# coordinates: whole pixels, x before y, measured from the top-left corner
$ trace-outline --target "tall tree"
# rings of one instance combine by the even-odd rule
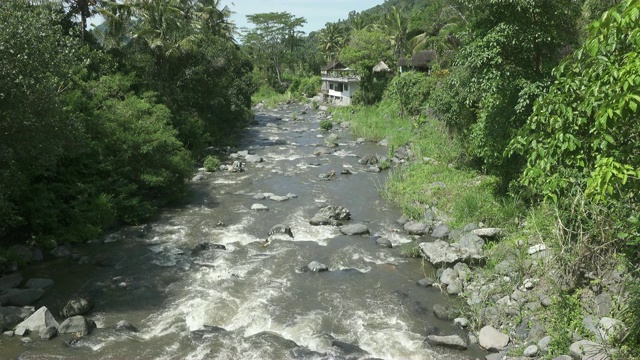
[[[337,23],[327,23],[325,28],[321,30],[318,36],[319,49],[323,52],[326,60],[330,62],[337,60],[338,55],[345,44],[346,40],[346,35],[342,27]]]

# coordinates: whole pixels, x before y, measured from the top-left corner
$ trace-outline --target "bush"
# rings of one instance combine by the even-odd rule
[[[396,100],[400,106],[401,115],[419,115],[426,105],[430,95],[435,85],[434,79],[422,73],[416,72],[408,72],[396,77],[389,84],[385,93],[384,97]]]
[[[209,172],[213,172],[219,169],[221,165],[221,162],[218,157],[212,155],[208,155],[205,159],[203,163],[205,170]]]
[[[333,122],[330,120],[322,120],[320,123],[320,128],[326,131],[330,131],[333,127]]]
[[[411,241],[411,242],[403,244],[400,247],[400,252],[402,256],[412,258],[419,258],[421,255],[420,251],[419,242],[415,241]]]
[[[320,92],[321,86],[321,78],[318,76],[312,76],[314,77],[304,78],[301,82],[299,88],[299,93],[306,97],[312,97],[316,95]]]

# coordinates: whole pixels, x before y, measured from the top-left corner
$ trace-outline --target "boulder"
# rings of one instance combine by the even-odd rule
[[[452,283],[456,280],[457,280],[459,276],[457,271],[451,268],[448,268],[444,270],[440,276],[440,282],[444,284],[448,285]]]
[[[329,270],[327,266],[323,264],[316,261],[312,261],[307,265],[302,268],[303,273],[304,272],[315,272],[319,273],[320,272],[324,272]]]
[[[456,335],[443,336],[433,335],[429,335],[427,338],[427,342],[432,345],[455,349],[460,350],[467,350],[467,343],[460,336]]]
[[[531,357],[529,358],[536,357],[538,354],[539,350],[538,346],[534,345],[531,345],[526,348],[525,349],[523,355],[526,357]]]
[[[115,330],[122,332],[138,332],[138,329],[134,325],[129,322],[125,320],[120,320],[115,326]]]
[[[468,249],[470,252],[481,253],[484,244],[484,240],[480,237],[471,233],[463,235],[459,241],[460,248]]]
[[[270,197],[271,200],[280,202],[289,200],[289,197],[285,196],[275,195]]]
[[[502,236],[504,231],[500,228],[479,228],[481,229],[476,229],[471,232],[473,234],[484,239],[494,239]]]
[[[450,244],[441,240],[435,240],[437,241],[420,243],[419,246],[421,251],[421,255],[429,261],[433,265],[437,267],[442,266],[448,266],[460,262],[468,262],[482,259],[483,257],[482,253],[477,253],[466,248],[462,248],[454,244]]]
[[[93,308],[94,304],[93,299],[87,295],[77,295],[70,299],[66,304],[62,310],[60,314],[62,317],[67,318],[78,315],[82,315],[87,313]]]
[[[280,240],[285,241],[292,240],[294,236],[290,227],[282,224],[274,225],[270,230],[268,234],[268,241]]]
[[[76,315],[65,320],[58,328],[58,333],[61,334],[75,333],[79,334],[83,336],[89,335],[92,330],[91,324],[84,316],[80,315]]]
[[[424,223],[420,222],[410,221],[404,224],[404,230],[411,235],[424,235],[428,233],[429,231],[429,226]]]
[[[537,347],[538,345],[539,350],[545,353],[549,351],[550,347],[549,348],[550,344],[551,338],[550,336],[545,336],[537,342]]]
[[[28,308],[18,307],[0,307],[0,331],[2,331],[13,328],[17,324],[19,323],[33,314],[33,311]]]
[[[456,325],[462,328],[464,328],[468,327],[469,323],[469,320],[466,318],[460,317],[454,319],[454,325]]]
[[[19,336],[23,336],[31,332],[36,333],[40,333],[40,331],[48,328],[53,327],[57,328],[59,324],[58,323],[53,316],[46,307],[43,306],[25,320],[18,324],[15,330],[15,334]]]
[[[44,294],[44,290],[40,289],[28,289],[20,290],[16,289],[6,293],[0,297],[0,305],[5,305],[24,306],[29,305],[33,303],[39,299]]]
[[[258,200],[263,200],[267,197],[262,193],[258,193],[253,196],[253,199]]]
[[[489,351],[500,351],[505,349],[509,342],[509,336],[490,326],[485,326],[480,330],[479,337],[479,343],[481,347]]]
[[[417,281],[417,284],[424,287],[431,287],[435,282],[435,280],[431,278],[425,278]]]
[[[322,225],[330,225],[339,226],[341,220],[348,220],[351,218],[351,214],[349,210],[341,206],[333,206],[329,205],[322,208],[318,211],[310,221],[310,224],[315,226]]]
[[[316,156],[327,155],[334,153],[335,151],[334,149],[330,149],[325,147],[319,147],[315,149],[314,150],[313,154]]]
[[[201,182],[205,180],[207,178],[202,174],[197,174],[190,180],[193,182]]]
[[[16,273],[14,274],[8,275],[1,278],[0,279],[0,292],[7,289],[16,288],[23,280],[22,276],[20,274]]]
[[[357,224],[351,224],[340,227],[340,231],[342,234],[351,236],[352,235],[362,235],[369,234],[369,230],[367,226],[363,224],[355,223]]]
[[[452,320],[454,318],[453,311],[449,308],[444,305],[440,304],[435,304],[432,309],[434,314],[438,319],[448,321],[448,320]]]
[[[376,243],[380,246],[386,248],[391,248],[393,247],[392,244],[389,239],[382,237],[377,239],[376,238]]]
[[[256,203],[251,206],[251,210],[256,211],[268,211],[269,209],[268,207],[262,204]]]
[[[444,239],[448,237],[450,233],[450,230],[448,226],[444,224],[442,224],[435,227],[431,234],[431,237],[438,239]]]
[[[602,317],[599,322],[599,328],[602,338],[604,342],[609,342],[612,337],[618,337],[623,335],[626,329],[626,328],[623,322],[619,320],[607,317]]]
[[[248,155],[245,157],[245,161],[248,163],[259,163],[263,161],[263,159],[261,156],[257,155]]]
[[[362,158],[358,160],[359,163],[363,165],[373,165],[378,164],[379,160],[378,156],[374,154],[369,154],[362,157]]]
[[[569,350],[574,359],[587,360],[609,360],[611,359],[607,353],[605,348],[601,345],[591,341],[587,340],[582,340],[575,342],[571,345]]]
[[[40,330],[39,335],[41,340],[49,340],[57,336],[58,332],[57,328],[53,326],[52,326],[45,329]]]
[[[611,314],[612,304],[612,298],[610,294],[606,293],[602,293],[598,295],[597,295],[595,299],[596,306],[597,310],[597,314],[602,317],[605,317],[610,315]]]
[[[46,289],[51,287],[54,285],[54,281],[50,279],[44,278],[31,278],[26,282],[25,287],[32,289]]]

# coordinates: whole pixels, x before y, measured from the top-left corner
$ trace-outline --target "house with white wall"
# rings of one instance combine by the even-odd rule
[[[322,86],[321,91],[324,102],[331,103],[338,105],[350,105],[353,94],[357,91],[360,79],[355,70],[347,67],[338,62],[332,62],[321,69]]]

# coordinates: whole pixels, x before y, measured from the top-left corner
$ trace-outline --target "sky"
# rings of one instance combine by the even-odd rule
[[[288,12],[297,17],[303,17],[308,21],[301,29],[307,34],[322,29],[327,22],[335,22],[341,19],[346,19],[350,11],[354,10],[359,12],[384,3],[384,0],[221,0],[222,5],[228,5],[231,11],[235,12],[231,18],[239,28],[250,27],[246,19],[246,15],[271,12]]]

